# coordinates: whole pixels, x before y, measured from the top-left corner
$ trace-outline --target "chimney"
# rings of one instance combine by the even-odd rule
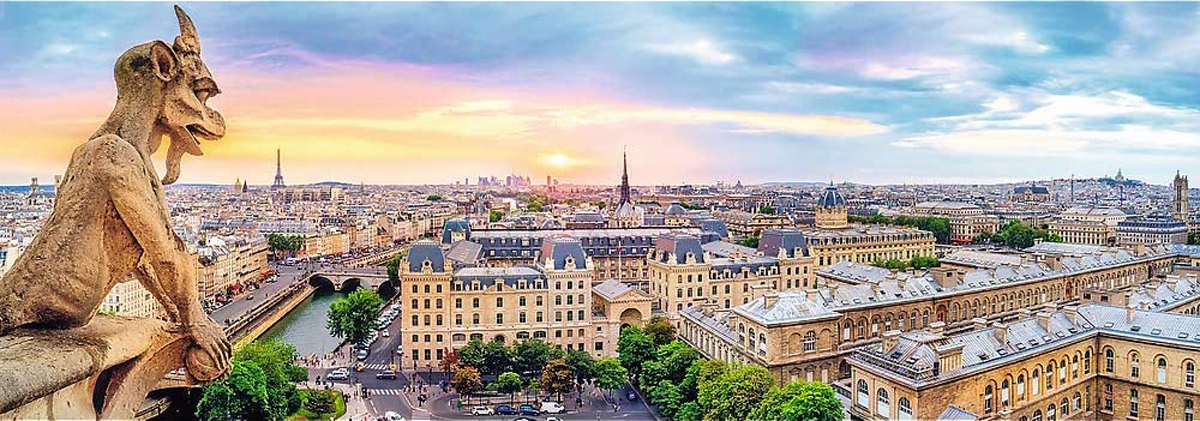
[[[1147,249],[1145,244],[1137,244],[1133,247],[1134,253],[1137,256],[1145,256],[1147,253]]]
[[[1007,338],[1007,332],[1008,326],[1004,323],[997,322],[993,326],[993,332],[996,340],[1002,345],[1006,344]]]
[[[930,273],[937,282],[944,288],[951,288],[957,285],[959,280],[959,274],[956,269],[942,266],[943,267],[934,267],[929,269]]]
[[[1078,306],[1067,305],[1062,307],[1062,311],[1069,321],[1073,323],[1077,323],[1078,313]]]
[[[972,325],[972,330],[977,331],[985,329],[987,326],[987,320],[984,318],[979,317],[971,319]]]
[[[816,303],[821,304],[821,300],[819,294],[819,290],[814,288],[815,289],[811,289],[805,290],[806,298],[809,301]]]
[[[1035,316],[1039,324],[1044,330],[1049,331],[1051,330],[1051,321],[1052,313],[1043,311],[1041,312],[1037,312]]]
[[[1062,261],[1064,256],[1060,254],[1052,254],[1048,255],[1046,261],[1051,270],[1055,271],[1059,271],[1063,270],[1064,266]]]
[[[1179,276],[1168,276],[1165,281],[1165,282],[1172,292],[1176,292],[1175,291],[1178,285],[1179,280]]]
[[[906,291],[906,286],[908,277],[898,277],[896,281],[898,289],[899,289],[901,293]]]
[[[962,368],[962,355],[963,345],[962,343],[947,341],[946,343],[935,345],[934,349],[938,359],[934,374],[938,375],[942,373],[951,372]]]
[[[1132,323],[1135,315],[1136,314],[1136,310],[1134,307],[1127,304],[1126,307],[1127,312],[1126,313],[1126,323]]]
[[[939,336],[944,336],[946,323],[942,321],[936,321],[929,324],[930,329],[933,334]]]
[[[779,299],[779,294],[774,292],[763,295],[765,309],[771,309],[775,306]]]
[[[896,347],[899,338],[902,332],[899,330],[890,330],[883,333],[883,350],[886,352]]]

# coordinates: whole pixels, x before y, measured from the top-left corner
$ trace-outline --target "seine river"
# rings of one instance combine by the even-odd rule
[[[315,354],[323,355],[336,347],[341,341],[330,335],[326,327],[327,311],[331,304],[338,299],[346,296],[347,292],[338,292],[322,289],[315,292],[296,307],[282,319],[263,334],[263,339],[272,339],[277,338],[296,347],[299,355],[304,356]]]

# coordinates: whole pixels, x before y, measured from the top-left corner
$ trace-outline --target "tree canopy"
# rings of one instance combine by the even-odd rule
[[[1053,242],[1062,242],[1061,236],[1048,232],[1045,228],[1032,227],[1023,223],[1018,220],[1012,220],[1007,223],[997,232],[993,234],[985,232],[975,237],[974,241],[981,242],[997,242],[1016,249],[1023,249],[1033,246],[1037,239]]]
[[[628,378],[628,372],[623,365],[618,359],[611,357],[607,357],[597,360],[595,368],[595,382],[597,387],[603,390],[611,391],[619,388],[627,382]]]
[[[705,409],[705,420],[712,421],[740,421],[757,408],[762,400],[775,384],[775,380],[765,368],[757,365],[735,365],[699,390],[698,403],[701,408]]]
[[[656,315],[651,317],[645,326],[641,328],[643,333],[651,338],[655,346],[662,346],[672,342],[675,338],[677,331],[676,326],[661,315]]]
[[[622,330],[619,337],[617,350],[619,360],[622,366],[631,373],[635,375],[640,374],[643,362],[652,359],[655,350],[655,346],[652,338],[644,333],[641,329],[635,326],[631,326]]]
[[[737,241],[736,240],[736,244],[746,247],[757,249],[760,241],[760,237],[756,236],[749,236],[745,238]]]
[[[848,222],[908,226],[931,232],[938,243],[945,244],[949,242],[951,231],[948,218],[936,217],[923,217],[903,216],[889,217],[878,215],[868,217],[853,215],[849,215]]]
[[[331,335],[338,338],[345,339],[353,343],[359,343],[365,340],[377,327],[376,313],[383,303],[382,299],[374,290],[359,288],[346,297],[335,301],[330,307],[327,313],[328,318],[327,327]]]
[[[498,222],[502,220],[506,215],[504,211],[496,209],[491,209],[493,210],[489,210],[489,222]]]
[[[555,359],[547,363],[544,368],[541,375],[539,385],[542,391],[554,395],[558,395],[560,400],[564,393],[568,393],[574,389],[575,383],[575,375],[573,371],[567,364],[565,359]]]
[[[531,375],[537,373],[543,369],[550,360],[560,359],[565,357],[564,351],[557,345],[549,343],[541,339],[534,338],[524,340],[514,344],[512,352],[513,368],[515,372],[524,375]]]
[[[229,374],[226,378],[204,387],[202,396],[197,405],[196,412],[197,418],[204,421],[222,421],[234,419],[250,419],[275,421],[283,419],[287,414],[272,413],[268,392],[266,376],[261,368],[252,361],[235,360]]]
[[[841,403],[830,386],[822,383],[793,381],[782,388],[775,388],[768,392],[760,404],[750,415],[750,419],[759,420],[798,421],[841,421],[844,415]]]
[[[270,233],[266,235],[268,246],[274,255],[278,256],[280,252],[295,253],[303,248],[305,241],[304,237],[297,235],[287,235],[275,233]]]

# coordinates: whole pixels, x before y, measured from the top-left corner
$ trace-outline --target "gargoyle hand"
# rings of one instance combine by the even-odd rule
[[[216,373],[207,373],[204,377],[219,377],[230,369],[231,346],[221,326],[205,315],[200,317],[189,325],[185,326],[186,332],[193,340],[196,346],[205,352],[213,367],[204,367],[208,369],[215,369]],[[193,371],[200,367],[188,367]]]

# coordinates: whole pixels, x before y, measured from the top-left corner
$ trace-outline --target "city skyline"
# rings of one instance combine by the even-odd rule
[[[230,117],[228,137],[206,146],[207,157],[185,157],[183,183],[231,183],[236,176],[262,186],[275,174],[269,160],[277,147],[288,153],[285,176],[290,183],[446,184],[478,175],[516,173],[574,183],[612,185],[619,177],[620,145],[628,145],[633,184],[843,180],[871,184],[930,183],[985,183],[1112,174],[1119,166],[1137,179],[1160,183],[1197,162],[1189,157],[1200,145],[1196,64],[1200,62],[1200,8],[1195,4],[949,4],[929,5],[853,4],[597,4],[593,5],[493,4],[197,4],[188,6],[206,40],[205,57],[224,93],[211,102]],[[61,173],[71,149],[83,141],[112,106],[112,59],[130,44],[173,37],[173,29],[155,4],[8,4],[1,7],[0,54],[16,58],[0,65],[0,122],[6,129],[0,144],[8,153],[0,184],[18,185]]]

